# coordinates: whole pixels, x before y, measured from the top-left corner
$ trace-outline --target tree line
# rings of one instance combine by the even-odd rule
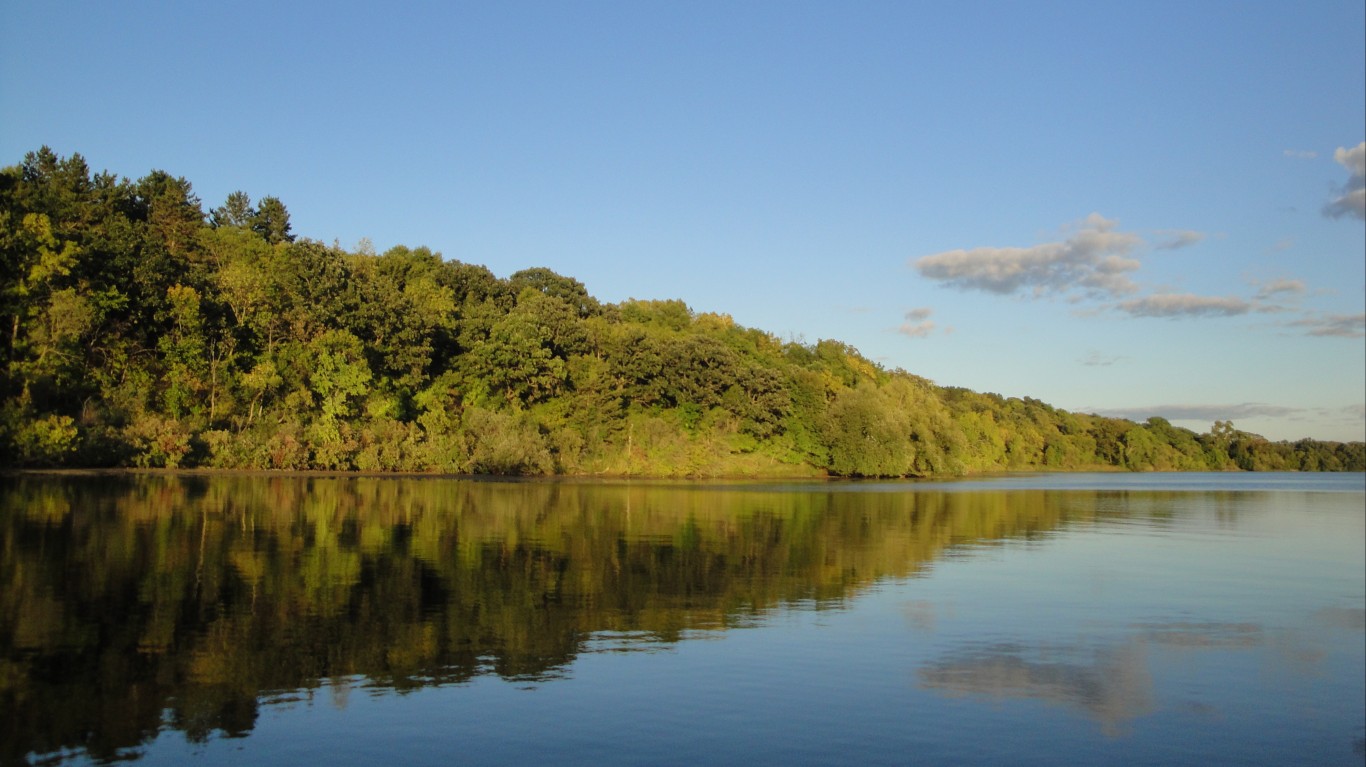
[[[113,466],[347,470],[549,475],[910,477],[1032,469],[1226,470],[1366,470],[1366,446],[1359,442],[1273,442],[1220,421],[1202,435],[1153,417],[1144,423],[1059,410],[1039,401],[941,386],[901,370],[887,370],[840,341],[796,342],[735,324],[728,315],[695,312],[679,300],[598,301],[576,279],[533,267],[500,279],[486,267],[443,258],[426,247],[345,248],[295,236],[283,201],[236,192],[207,213],[187,180],[157,170],[136,181],[91,171],[79,153],[63,158],[45,146],[0,173],[0,293],[6,332],[0,333],[0,464],[7,466]]]

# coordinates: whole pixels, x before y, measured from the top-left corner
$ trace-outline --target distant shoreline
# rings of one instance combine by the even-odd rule
[[[817,484],[916,482],[988,479],[1040,475],[1121,474],[1172,474],[1176,475],[1241,473],[1256,474],[1279,473],[1310,474],[1364,472],[1248,471],[1237,468],[1210,470],[1133,471],[1118,467],[1100,466],[1086,469],[1058,469],[1036,468],[950,475],[934,475],[915,477],[845,477],[828,474],[796,474],[689,476],[614,474],[557,474],[535,475],[469,474],[438,472],[335,470],[185,468],[107,467],[0,468],[0,477],[52,476],[57,477],[116,477],[139,476],[182,477],[302,478],[409,479],[436,479],[484,482],[557,482],[626,481],[704,483],[710,482],[731,483],[784,481]]]

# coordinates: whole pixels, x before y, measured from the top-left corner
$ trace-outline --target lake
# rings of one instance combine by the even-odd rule
[[[0,764],[403,764],[1088,764],[1359,765],[1366,762],[1366,479],[1360,474],[1059,474],[943,482],[670,483],[374,477],[28,474],[0,479]]]

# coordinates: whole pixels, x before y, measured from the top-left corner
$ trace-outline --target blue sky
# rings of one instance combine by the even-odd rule
[[[43,144],[133,179],[159,168],[191,180],[207,211],[236,189],[285,201],[297,234],[347,246],[422,245],[504,275],[538,265],[582,280],[599,299],[676,298],[788,339],[841,339],[882,363],[949,385],[1041,399],[1062,408],[1143,419],[1156,414],[1202,432],[1217,418],[1273,438],[1366,439],[1366,230],[1361,207],[1366,105],[1366,6],[1357,2],[1194,3],[662,2],[318,3],[46,2],[0,0],[0,162],[12,165]]]

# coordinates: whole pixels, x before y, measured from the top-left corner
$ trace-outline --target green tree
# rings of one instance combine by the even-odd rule
[[[167,412],[174,418],[181,418],[198,409],[204,392],[208,389],[208,344],[205,338],[199,294],[194,288],[176,285],[168,289],[167,301],[171,312],[170,331],[160,339],[159,346],[166,368],[163,398]]]
[[[567,377],[564,359],[555,356],[552,345],[553,330],[540,323],[534,313],[514,311],[493,325],[488,339],[476,344],[462,359],[463,365],[473,379],[484,383],[490,392],[502,395],[507,402],[529,404],[546,400],[560,391]]]
[[[250,197],[245,192],[238,190],[229,194],[223,205],[210,212],[210,223],[214,228],[227,227],[243,228],[250,229],[258,214],[256,210],[251,203]]]
[[[37,379],[53,377],[61,364],[72,360],[72,346],[90,327],[92,314],[88,299],[72,287],[68,279],[81,251],[74,241],[58,241],[48,216],[40,213],[27,213],[17,220],[14,211],[2,211],[0,215],[0,245],[9,273],[1,287],[8,309],[9,329],[6,355],[10,380],[26,393]]]
[[[197,234],[204,221],[204,216],[199,199],[193,194],[191,184],[182,177],[173,177],[167,172],[156,170],[139,180],[136,188],[138,205],[155,243],[162,246],[171,258],[180,260],[189,258],[196,244]]]
[[[1153,470],[1159,455],[1160,443],[1151,431],[1140,426],[1135,425],[1124,433],[1122,440],[1124,449],[1124,466],[1133,471]]]
[[[312,360],[309,375],[309,384],[318,397],[321,419],[326,423],[333,424],[354,414],[357,402],[369,391],[372,379],[371,371],[365,359],[363,346],[358,338],[346,330],[328,330],[309,344]]]
[[[519,271],[510,276],[508,280],[509,289],[516,295],[520,295],[525,288],[531,288],[540,293],[568,304],[579,317],[583,318],[601,312],[601,306],[588,292],[585,286],[577,280],[560,275],[547,268],[537,267]]]
[[[453,290],[439,281],[440,258],[423,247],[413,250],[397,247],[378,257],[361,255],[353,258],[351,286],[355,294],[355,309],[348,323],[370,349],[376,374],[390,382],[399,390],[409,394],[421,388],[437,362],[436,348],[454,343],[456,303]]]
[[[834,473],[845,476],[886,477],[907,476],[911,471],[915,453],[909,439],[910,424],[906,413],[898,408],[882,390],[870,385],[842,391],[830,406],[823,431],[830,459],[828,468]]]
[[[290,216],[284,204],[276,197],[268,196],[262,198],[254,214],[250,216],[250,228],[270,244],[274,245],[282,243],[293,242],[295,238],[291,231]]]

